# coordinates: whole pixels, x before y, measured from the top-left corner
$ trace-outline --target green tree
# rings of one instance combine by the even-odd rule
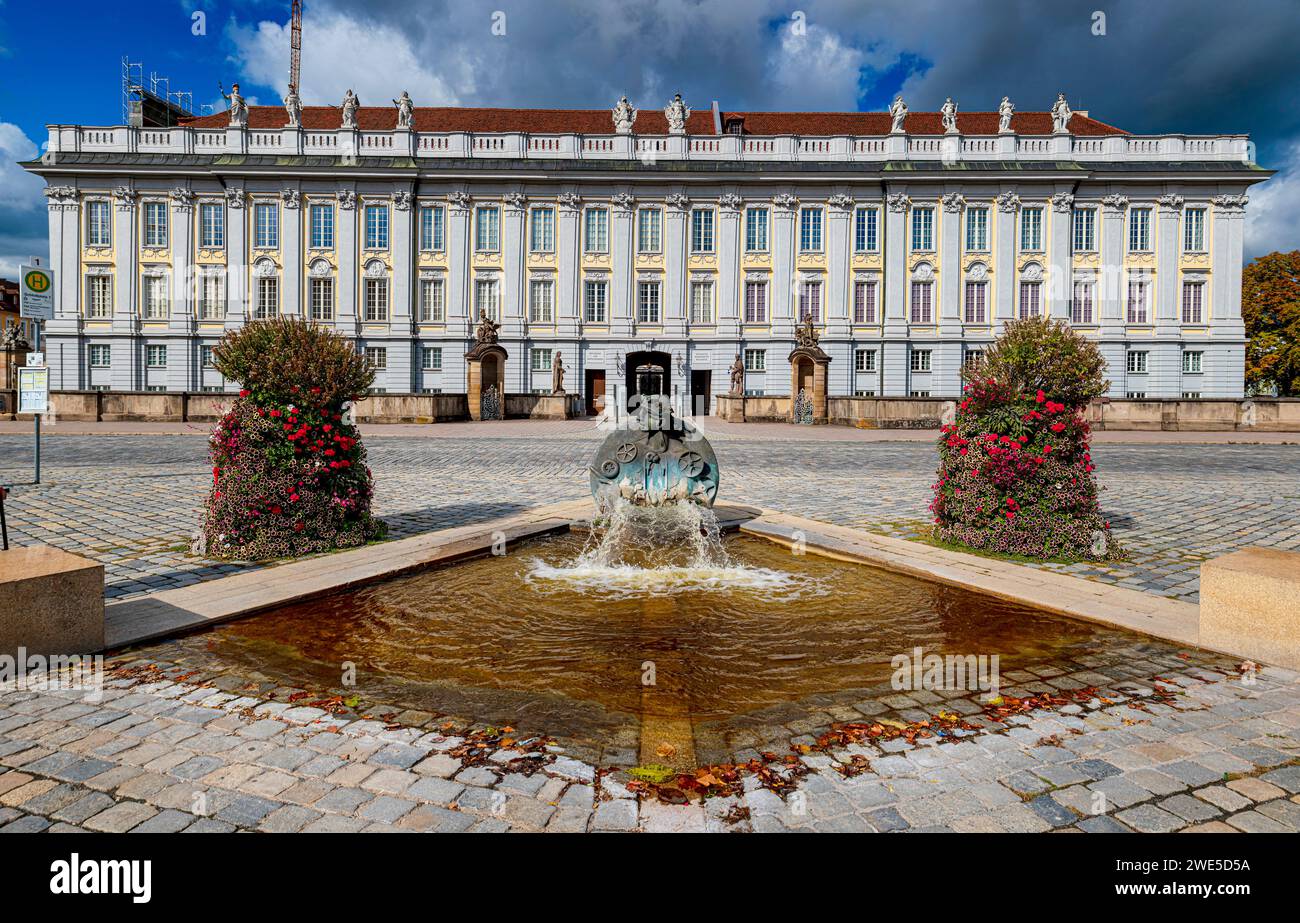
[[[1246,386],[1256,393],[1269,391],[1275,388],[1280,396],[1300,396],[1300,249],[1288,253],[1274,252],[1257,258],[1244,268],[1242,286],[1242,313],[1248,340],[1246,355]]]

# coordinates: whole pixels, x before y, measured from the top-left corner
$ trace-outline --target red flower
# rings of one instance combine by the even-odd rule
[[[301,532],[305,528],[305,524],[302,520],[295,522],[294,527],[293,526],[295,532]]]
[[[249,397],[251,392],[246,389],[241,389],[238,395],[242,398],[246,398]]]
[[[1059,433],[1063,431],[1066,427],[1064,423],[1057,422],[1051,425],[1050,428],[1053,432]]]
[[[1044,403],[1046,399],[1044,391],[1040,389],[1037,392],[1035,399],[1037,403]]]

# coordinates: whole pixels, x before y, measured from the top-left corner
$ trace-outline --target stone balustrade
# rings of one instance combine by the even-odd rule
[[[102,127],[51,125],[46,157],[55,157],[64,152],[95,152],[145,154],[246,154],[380,157],[593,160],[809,161],[814,162],[963,161],[1068,159],[1078,161],[1250,161],[1252,151],[1247,135],[1076,136],[1063,133],[1048,135],[960,135],[814,136],[558,134],[332,130],[289,128],[268,129],[175,127],[171,128]]]

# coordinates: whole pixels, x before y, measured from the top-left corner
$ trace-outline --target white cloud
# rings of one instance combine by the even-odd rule
[[[405,88],[420,106],[456,106],[459,98],[444,75],[426,67],[426,60],[435,60],[445,69],[464,75],[464,69],[453,59],[421,59],[405,34],[387,25],[359,24],[340,12],[312,15],[309,11],[304,17],[304,35],[311,39],[304,43],[300,92],[305,105],[338,105],[349,87],[356,92],[364,105],[385,105]],[[233,27],[230,32],[242,78],[257,84],[271,86],[283,94],[287,88],[290,38],[288,26],[264,20],[255,27]]]
[[[817,25],[809,25],[805,34],[797,34],[788,26],[782,28],[780,45],[768,59],[773,89],[769,107],[778,110],[854,111],[857,107],[859,75],[866,58],[862,50],[845,44],[837,34]]]
[[[0,121],[0,276],[15,279],[18,265],[34,255],[46,255],[48,250],[48,221],[43,193],[44,181],[20,167],[16,161],[34,159],[39,149],[16,124]]]
[[[1252,187],[1249,193],[1250,201],[1246,210],[1245,247],[1245,258],[1249,260],[1261,255],[1276,251],[1289,251],[1300,249],[1300,223],[1295,219],[1300,212],[1300,140],[1289,145],[1286,159],[1277,174],[1265,183]]]

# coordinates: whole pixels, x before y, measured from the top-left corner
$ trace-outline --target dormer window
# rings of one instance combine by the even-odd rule
[[[724,119],[724,134],[735,135],[744,135],[744,117],[732,116]]]

